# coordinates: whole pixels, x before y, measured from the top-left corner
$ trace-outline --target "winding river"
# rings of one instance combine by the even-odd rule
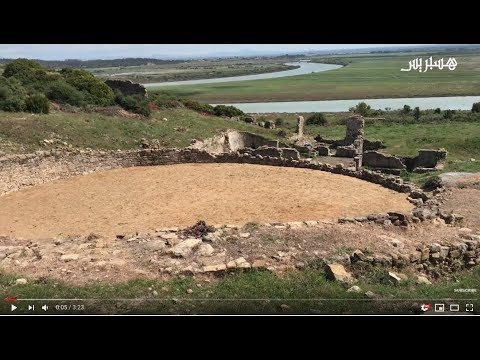
[[[232,105],[247,113],[267,113],[272,112],[287,113],[310,112],[346,112],[350,108],[356,105],[360,102],[364,101],[374,109],[401,109],[404,105],[408,105],[413,108],[418,106],[421,109],[432,109],[439,108],[443,110],[447,109],[458,110],[471,110],[473,102],[480,102],[480,96],[449,96],[447,97],[427,97],[405,98],[360,99],[340,100],[304,101],[282,102],[239,103],[225,104],[223,105]],[[299,66],[297,69],[268,73],[229,77],[206,79],[142,84],[146,87],[168,86],[202,84],[267,79],[300,75],[331,70],[338,69],[341,65],[315,63],[309,62],[290,62],[285,65]]]
[[[294,66],[300,66],[295,69],[275,72],[258,74],[228,77],[205,79],[168,82],[147,83],[142,85],[146,87],[170,86],[203,84],[214,83],[218,83],[236,81],[258,80],[300,75],[337,69],[343,66],[339,65],[305,62],[291,62],[284,64]]]

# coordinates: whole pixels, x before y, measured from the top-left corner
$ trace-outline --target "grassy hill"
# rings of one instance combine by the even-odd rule
[[[7,153],[29,152],[46,148],[41,144],[44,139],[59,139],[74,147],[111,150],[118,149],[138,149],[140,138],[153,139],[158,139],[164,147],[185,147],[189,145],[192,139],[203,139],[211,137],[220,132],[229,129],[234,129],[251,132],[271,138],[276,138],[278,131],[265,129],[258,126],[214,116],[204,115],[185,108],[178,108],[153,112],[151,118],[134,119],[117,116],[109,116],[96,113],[72,113],[58,112],[45,115],[24,113],[0,112],[0,151]],[[163,117],[169,121],[162,121]]]

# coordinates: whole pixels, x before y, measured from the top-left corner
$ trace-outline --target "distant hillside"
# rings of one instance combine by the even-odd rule
[[[165,60],[146,58],[122,58],[124,59],[96,60],[79,60],[75,59],[59,60],[34,60],[43,66],[54,69],[71,68],[89,68],[112,67],[138,66],[142,65],[153,64],[159,65],[166,64],[174,64],[184,62],[184,60]],[[0,59],[0,64],[5,64],[15,59]]]

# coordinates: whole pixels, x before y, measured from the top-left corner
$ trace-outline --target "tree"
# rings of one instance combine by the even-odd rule
[[[413,113],[413,115],[416,121],[417,120],[418,122],[421,112],[420,114],[420,110],[419,107],[415,107]]]
[[[26,59],[17,59],[12,61],[7,64],[4,69],[3,76],[7,78],[14,77],[18,79],[27,90],[42,91],[49,80],[49,77],[45,68],[38,63],[32,60]]]
[[[434,111],[435,114],[440,114],[441,113],[441,109],[440,108],[436,108]]]
[[[115,96],[113,90],[101,80],[97,79],[94,75],[87,71],[79,69],[62,69],[60,73],[68,84],[83,92],[88,103],[95,105],[105,106],[112,105]]]
[[[49,84],[46,90],[46,94],[49,99],[56,102],[68,104],[75,106],[81,106],[85,99],[84,93],[67,83],[62,79],[53,82]]]
[[[25,100],[27,96],[27,92],[19,80],[14,77],[7,78],[0,76],[0,109],[4,111],[23,111],[25,108]]]
[[[480,102],[476,102],[478,103],[474,103],[472,107],[472,110],[471,111],[475,113],[479,113],[480,111]]]
[[[402,112],[405,114],[409,114],[411,110],[411,107],[408,105],[404,105]]]
[[[22,82],[29,81],[36,77],[36,75],[42,74],[46,75],[46,69],[44,68],[38,63],[32,60],[26,59],[16,59],[6,64],[4,69],[3,76],[7,78],[14,76]]]
[[[363,116],[368,116],[370,112],[371,108],[371,107],[364,102],[360,102],[359,105],[358,103],[354,109],[354,112],[359,114]]]
[[[307,125],[324,125],[327,123],[327,119],[325,117],[323,113],[314,113],[308,117],[305,123]]]

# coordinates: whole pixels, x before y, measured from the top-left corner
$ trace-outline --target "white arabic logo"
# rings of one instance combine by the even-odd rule
[[[458,64],[455,58],[449,58],[444,64],[444,57],[434,62],[432,56],[425,60],[425,66],[423,72],[436,68],[440,70],[447,68],[451,71],[455,70]],[[417,70],[422,73],[422,58],[417,58],[409,61],[409,69],[402,69],[399,71],[406,71],[408,72],[412,70]]]

